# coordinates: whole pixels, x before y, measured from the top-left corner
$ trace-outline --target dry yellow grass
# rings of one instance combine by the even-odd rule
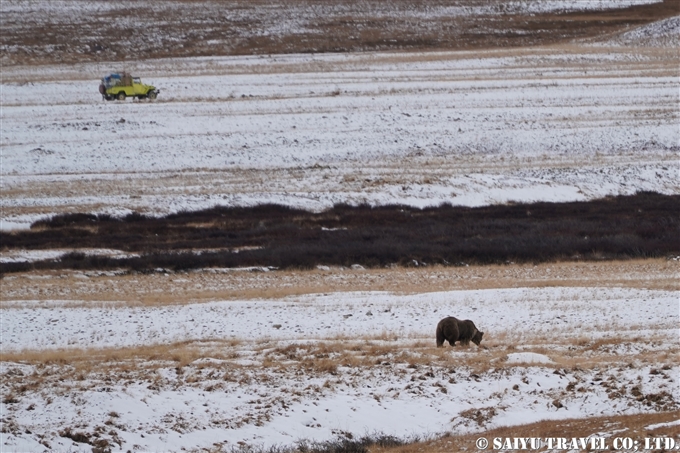
[[[483,432],[460,436],[446,436],[436,439],[393,448],[383,448],[375,446],[369,449],[370,453],[423,453],[471,451],[480,451],[475,443],[478,438],[484,437],[491,443],[494,438],[537,437],[544,439],[548,437],[559,438],[588,437],[599,433],[616,434],[607,440],[608,446],[613,447],[613,437],[629,438],[640,441],[640,452],[645,438],[662,437],[673,437],[676,441],[680,440],[680,425],[676,424],[672,426],[650,429],[646,428],[653,425],[679,421],[680,417],[680,411],[669,412],[632,415],[571,419],[555,421],[543,421],[526,425],[499,428]],[[548,451],[545,447],[534,451]]]
[[[157,306],[204,302],[219,300],[271,299],[300,295],[353,291],[385,291],[401,294],[459,290],[529,287],[628,287],[674,291],[680,290],[680,262],[662,259],[605,262],[568,262],[459,267],[443,267],[376,269],[359,271],[344,269],[319,270],[298,272],[292,271],[257,272],[230,271],[220,272],[204,271],[174,274],[130,275],[109,275],[97,272],[86,273],[87,279],[81,272],[55,271],[5,276],[2,281],[2,308],[23,307],[27,299],[30,307],[50,306],[59,300],[58,305],[74,307],[98,305]]]
[[[126,369],[130,367],[141,369],[151,370],[170,365],[180,367],[185,366],[196,360],[207,356],[220,360],[234,360],[234,351],[242,344],[242,340],[228,339],[230,340],[189,341],[167,344],[144,345],[125,348],[112,348],[27,350],[12,352],[0,352],[0,361],[43,366],[57,365],[62,366],[67,365],[73,369],[83,373],[98,372],[102,367]]]
[[[379,401],[383,398],[398,398],[400,393],[449,392],[447,385],[472,381],[493,383],[508,375],[531,376],[530,364],[514,364],[506,362],[507,354],[517,349],[504,343],[513,335],[507,332],[488,344],[488,348],[469,347],[435,348],[433,339],[401,338],[393,332],[383,332],[377,335],[351,338],[340,336],[330,339],[307,339],[298,341],[266,339],[261,341],[237,340],[185,341],[171,344],[109,349],[30,351],[0,354],[0,360],[11,370],[4,376],[2,400],[15,408],[38,395],[49,405],[56,398],[75,398],[83,392],[112,388],[124,389],[130,385],[147,389],[150,395],[162,391],[175,391],[179,388],[193,388],[205,392],[222,392],[234,385],[276,389],[282,396],[270,395],[258,402],[259,412],[228,421],[230,427],[265,423],[272,414],[267,410],[282,399],[296,401],[333,392],[337,388],[356,388],[369,379],[380,379],[387,374],[400,383],[387,390],[370,392],[369,396]],[[631,342],[623,337],[599,342],[585,341],[574,350],[555,340],[550,344],[528,337],[534,346],[521,351],[549,352],[555,363],[541,366],[548,373],[568,377],[557,391],[562,395],[584,395],[594,389],[591,380],[598,381],[597,388],[619,399],[635,400],[635,389],[621,390],[621,386],[633,387],[629,376],[625,382],[615,378],[635,365],[627,360],[642,364],[666,386],[671,386],[673,367],[678,361],[678,347],[660,353],[656,351],[637,353],[631,355],[611,354],[599,348],[610,344]],[[373,448],[371,453],[398,453],[470,450],[478,437],[556,436],[563,437],[584,436],[603,431],[592,428],[599,423],[611,430],[629,427],[632,436],[638,433],[635,429],[674,418],[659,413],[643,416],[545,422],[524,426],[500,429],[470,436],[452,436],[392,449]],[[463,412],[459,416],[483,424],[494,415],[494,408],[481,406]],[[676,407],[665,391],[663,400],[647,409],[661,411]],[[506,386],[508,392],[523,391],[518,388]]]
[[[67,373],[98,374],[105,368],[114,374],[132,370],[144,374],[162,368],[191,366],[200,369],[207,367],[230,368],[254,367],[263,370],[295,371],[299,369],[318,376],[336,373],[340,367],[364,370],[383,367],[405,366],[411,368],[466,368],[478,374],[498,371],[504,369],[530,367],[535,364],[507,363],[508,354],[518,351],[515,340],[508,341],[512,334],[506,333],[483,343],[481,348],[474,345],[436,348],[433,338],[420,339],[399,338],[393,334],[384,333],[372,336],[309,339],[301,341],[277,340],[267,339],[255,341],[237,339],[184,341],[175,343],[116,348],[33,350],[0,353],[0,361],[33,365],[40,367],[55,366]],[[626,337],[617,337],[596,341],[585,341],[577,345],[570,339],[540,339],[529,336],[524,337],[525,342],[520,351],[549,355],[553,363],[540,365],[550,369],[593,369],[597,367],[622,366],[633,362],[669,366],[677,362],[680,357],[680,350],[675,346],[664,350],[645,349],[623,354],[618,349],[608,350],[607,345],[619,347],[636,342]],[[667,341],[666,336],[650,336],[646,341],[650,343]],[[247,357],[247,366],[241,363]]]

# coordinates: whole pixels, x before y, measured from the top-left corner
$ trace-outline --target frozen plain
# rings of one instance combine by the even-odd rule
[[[322,441],[347,433],[362,435],[376,432],[403,437],[466,432],[552,419],[625,414],[678,408],[678,366],[671,357],[677,357],[677,293],[671,291],[577,287],[500,289],[402,295],[381,292],[318,294],[273,300],[243,300],[150,307],[91,301],[84,307],[58,301],[21,301],[4,310],[3,351],[29,346],[39,350],[57,349],[97,355],[109,347],[170,344],[165,356],[145,363],[142,358],[105,362],[101,370],[80,371],[78,366],[38,366],[4,362],[1,369],[5,376],[23,376],[29,389],[34,378],[43,382],[37,389],[24,391],[13,404],[3,404],[5,420],[27,432],[3,434],[3,448],[9,451],[37,451],[46,447],[71,451],[91,451],[91,444],[76,443],[62,435],[65,428],[109,441],[116,451],[160,451],[199,448],[288,445],[304,439]],[[439,350],[434,347],[433,325],[447,314],[474,319],[486,333],[488,349],[474,347]],[[179,366],[170,358],[188,344],[202,350],[200,357]]]
[[[111,68],[104,64],[45,68],[3,68],[2,188],[3,228],[25,227],[38,217],[64,211],[165,213],[223,203],[248,205],[268,201],[321,209],[336,202],[480,205],[510,201],[577,200],[647,190],[678,194],[677,64],[670,49],[620,47],[616,41],[604,46],[479,53],[329,55],[206,59],[130,63],[130,68],[162,89],[158,102],[103,103],[96,93],[96,80]],[[600,287],[500,289],[405,295],[384,292],[317,294],[290,298],[235,300],[153,307],[118,301],[3,298],[2,352],[104,354],[109,348],[169,346],[181,352],[188,345],[201,350],[200,358],[191,361],[140,358],[102,360],[102,369],[83,372],[77,365],[2,363],[2,451],[92,451],[92,446],[63,436],[65,428],[109,441],[113,450],[154,451],[260,445],[289,445],[300,439],[326,439],[349,432],[359,435],[376,431],[402,436],[461,432],[546,419],[678,409],[678,291]],[[476,320],[490,348],[434,349],[432,331],[437,319],[449,314]],[[68,277],[94,287],[97,276],[80,274]],[[17,393],[20,384],[42,383]]]
[[[270,201],[319,211],[339,202],[380,204],[395,203],[423,206],[444,203],[473,206],[514,201],[555,201],[582,200],[646,190],[678,194],[677,61],[677,20],[668,20],[637,32],[605,42],[511,51],[263,56],[127,62],[126,68],[162,90],[157,102],[104,102],[97,92],[97,80],[105,73],[123,68],[104,63],[69,66],[3,68],[2,153],[2,229],[24,228],[40,217],[67,211],[124,214],[135,211],[157,215],[220,204],[245,206]],[[636,40],[658,37],[664,45],[629,47]]]

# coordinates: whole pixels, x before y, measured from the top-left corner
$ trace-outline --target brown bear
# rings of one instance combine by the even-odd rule
[[[436,341],[437,347],[442,347],[445,341],[448,341],[451,346],[454,346],[456,341],[460,341],[461,345],[468,345],[470,341],[479,346],[481,342],[484,333],[479,331],[471,320],[459,320],[454,317],[448,317],[441,320],[438,324],[436,330]]]

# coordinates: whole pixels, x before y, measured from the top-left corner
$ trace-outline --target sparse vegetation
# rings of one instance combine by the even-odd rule
[[[183,0],[154,2],[148,8],[113,2],[88,8],[80,2],[73,2],[61,13],[54,9],[43,10],[37,2],[15,2],[12,8],[5,6],[0,17],[2,64],[71,63],[87,61],[123,61],[138,57],[171,58],[198,56],[305,53],[386,50],[477,49],[552,44],[573,39],[613,33],[631,25],[641,25],[677,14],[677,2],[673,0],[602,11],[539,12],[531,15],[509,8],[507,2],[480,0],[439,0],[422,3],[399,0],[372,0],[332,3],[316,0],[298,0],[272,5],[261,0],[217,2]],[[31,17],[30,21],[23,20],[26,15]]]
[[[362,389],[378,403],[405,398],[435,399],[471,386],[492,386],[500,391],[490,396],[491,400],[507,398],[509,393],[519,395],[531,389],[536,370],[528,366],[511,365],[498,360],[514,348],[490,341],[490,349],[483,354],[451,353],[419,340],[401,340],[399,348],[376,337],[352,339],[293,343],[269,341],[258,348],[249,342],[185,342],[174,344],[104,350],[3,353],[0,359],[7,368],[3,403],[16,407],[28,401],[71,399],[75,406],[84,402],[77,395],[89,392],[125,392],[127,388],[143,389],[150,394],[197,390],[195,406],[204,407],[210,404],[212,392],[229,395],[247,388],[253,398],[244,402],[249,409],[225,419],[215,416],[213,426],[236,428],[249,424],[259,425],[292,406],[318,400],[345,389]],[[574,400],[605,391],[610,399],[658,413],[638,415],[635,420],[667,420],[669,414],[677,413],[679,402],[668,390],[650,391],[641,381],[653,380],[671,385],[676,368],[672,356],[660,361],[655,352],[622,357],[617,353],[600,352],[597,357],[565,367],[573,354],[581,355],[589,350],[585,346],[576,351],[564,349],[564,345],[551,344],[552,357],[558,362],[542,369],[543,383],[530,399],[543,398],[558,410],[566,404],[574,404]],[[260,447],[246,443],[217,445],[210,451],[237,453],[277,452],[292,453],[362,453],[382,451],[410,451],[409,444],[423,451],[469,442],[468,436],[439,435],[400,438],[382,434],[363,435],[336,430],[334,439],[322,442],[300,441],[292,446]],[[124,415],[108,409],[103,415],[103,425],[74,424],[60,427],[59,436],[102,449],[122,444],[117,431],[129,431],[134,428],[126,425]],[[452,420],[453,426],[464,425],[483,431],[503,407],[499,406],[481,406],[462,411]],[[195,422],[178,413],[168,413],[159,423],[163,428],[181,433],[192,431]],[[544,437],[552,435],[555,422],[511,428],[512,432]],[[564,429],[556,435],[581,435],[584,420],[559,421]],[[657,364],[641,368],[623,365],[622,360]],[[556,387],[549,384],[545,377],[554,375],[561,379]],[[238,361],[245,355],[253,362],[242,366]],[[621,345],[630,343],[629,338],[612,339]],[[12,419],[8,419],[3,429],[12,430]],[[387,381],[391,387],[377,391]],[[541,350],[542,345],[536,344],[530,350]],[[625,422],[630,429],[638,422]],[[507,432],[500,429],[485,434]]]

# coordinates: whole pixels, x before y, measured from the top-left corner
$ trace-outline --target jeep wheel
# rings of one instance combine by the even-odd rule
[[[152,100],[157,98],[157,94],[154,90],[150,90],[147,94],[147,97]]]
[[[125,92],[121,92],[117,95],[117,99],[123,101],[126,99],[126,95]]]

